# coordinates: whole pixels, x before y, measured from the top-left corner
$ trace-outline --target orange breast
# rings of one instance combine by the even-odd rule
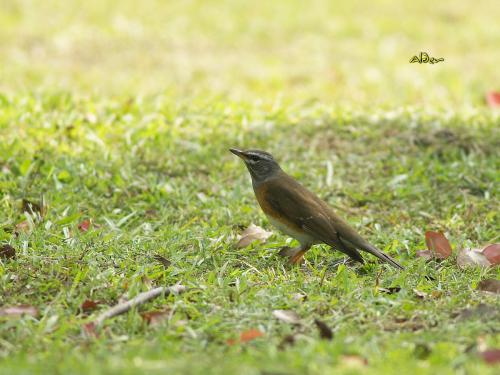
[[[281,213],[273,209],[269,202],[267,198],[267,187],[264,182],[255,192],[256,197],[260,206],[264,212],[271,220],[273,224],[277,226],[275,223],[277,222],[281,223],[279,230],[280,229],[287,233],[293,236],[291,233],[303,233],[303,229],[295,223]],[[285,231],[283,227],[288,228]]]

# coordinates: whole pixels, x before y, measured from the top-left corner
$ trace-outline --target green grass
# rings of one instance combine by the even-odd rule
[[[499,81],[498,10],[479,0],[470,8],[465,1],[395,5],[391,2],[328,5],[318,1],[309,6],[298,2],[267,2],[254,7],[237,2],[183,2],[173,6],[147,0],[139,10],[129,2],[28,3],[10,0],[0,5],[0,171],[0,242],[14,246],[18,257],[0,261],[0,306],[30,304],[41,310],[39,318],[0,319],[0,366],[2,374],[65,373],[350,374],[401,374],[403,369],[424,374],[496,374],[499,368],[485,364],[477,354],[483,346],[500,348],[498,297],[474,290],[481,279],[500,277],[499,269],[457,268],[456,250],[499,241],[499,115],[483,105],[483,94]],[[331,266],[342,255],[320,245],[308,252],[304,268],[289,268],[276,252],[289,240],[277,232],[265,243],[236,250],[237,235],[252,222],[272,230],[256,204],[247,170],[227,149],[234,146],[263,148],[273,153],[285,169],[341,212],[362,234],[407,267],[400,273],[371,259],[362,267]],[[179,282],[193,289],[183,295],[160,298],[106,322],[98,339],[82,336],[81,326],[102,310],[153,286],[170,285]],[[425,230],[445,230],[456,252],[442,263],[427,263],[414,254],[424,248]],[[35,219],[32,232],[15,235],[15,225],[27,219],[21,208],[23,199],[37,202],[43,194],[49,208],[42,221]],[[139,313],[169,307],[172,317],[156,327],[146,325]],[[434,66],[409,64],[408,59],[423,49],[446,61]],[[303,321],[298,328],[275,319],[271,312],[276,309],[293,309]],[[247,329],[259,329],[265,336],[244,344],[226,344]],[[320,318],[334,330],[333,341],[321,340],[313,321]],[[103,302],[92,316],[78,311],[86,298]],[[99,225],[82,234],[77,225],[88,217]],[[349,364],[348,354],[366,358],[367,366]],[[157,253],[173,262],[167,270],[153,259]],[[401,292],[389,295],[376,290],[380,287],[401,286]],[[282,347],[284,337],[294,334],[296,344]],[[437,294],[420,300],[412,290]]]

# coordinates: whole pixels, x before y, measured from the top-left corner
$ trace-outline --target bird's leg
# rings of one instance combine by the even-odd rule
[[[282,248],[280,252],[279,253],[280,256],[287,257],[289,258],[289,263],[292,264],[298,264],[302,262],[304,254],[309,250],[311,246],[309,245],[302,245],[301,243],[301,245],[294,248],[286,247]]]

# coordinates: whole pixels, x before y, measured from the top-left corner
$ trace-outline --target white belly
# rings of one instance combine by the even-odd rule
[[[286,234],[291,237],[295,238],[297,240],[302,244],[307,244],[311,245],[316,243],[316,242],[313,237],[310,236],[306,234],[299,232],[296,231],[285,225],[274,218],[270,216],[266,215],[268,219],[271,224],[282,232]]]

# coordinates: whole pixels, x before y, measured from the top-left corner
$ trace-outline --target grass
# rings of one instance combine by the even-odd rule
[[[429,4],[404,2],[400,7],[388,2],[357,8],[343,1],[335,9],[320,1],[306,7],[297,2],[268,3],[250,8],[239,2],[183,3],[168,6],[148,1],[138,10],[128,1],[118,3],[82,2],[80,8],[47,2],[43,5],[11,1],[0,4],[2,58],[0,108],[0,242],[15,247],[17,258],[0,261],[0,306],[28,304],[39,308],[39,318],[0,319],[0,362],[3,373],[112,373],[303,374],[398,374],[409,369],[422,374],[495,374],[499,368],[485,364],[477,354],[482,347],[499,348],[499,297],[474,290],[481,279],[500,277],[499,269],[457,268],[456,249],[498,241],[499,116],[481,103],[490,82],[499,82],[496,11],[479,0],[471,10],[466,2],[438,3],[429,14]],[[303,268],[290,268],[275,253],[290,240],[277,232],[266,242],[236,250],[237,235],[251,223],[272,229],[257,207],[245,166],[226,150],[231,146],[256,147],[272,151],[284,169],[328,201],[365,236],[406,266],[402,273],[372,260],[362,267],[331,266],[340,255],[321,245],[309,251]],[[171,285],[180,282],[194,289],[184,294],[158,299],[107,322],[98,339],[82,336],[81,326],[101,310],[152,286]],[[425,230],[445,231],[456,253],[441,263],[427,263],[414,254],[424,247]],[[15,225],[28,219],[21,209],[23,198],[37,203],[43,195],[48,207],[42,221],[35,218],[32,230],[15,235]],[[446,61],[437,66],[409,65],[408,58],[424,49]],[[145,324],[140,312],[170,308],[172,317],[155,327]],[[284,323],[271,315],[274,309],[292,309],[302,318],[300,327]],[[247,329],[259,329],[265,336],[244,344],[227,345]],[[321,319],[335,332],[333,341],[321,340],[313,319]],[[86,298],[102,302],[90,317],[79,310]],[[87,233],[77,228],[84,219],[92,219],[95,224]],[[153,258],[158,253],[173,262],[167,270]],[[383,294],[376,287],[401,286],[399,293]],[[296,337],[293,345],[282,344],[288,335]],[[413,289],[428,293],[430,297],[419,299]]]

